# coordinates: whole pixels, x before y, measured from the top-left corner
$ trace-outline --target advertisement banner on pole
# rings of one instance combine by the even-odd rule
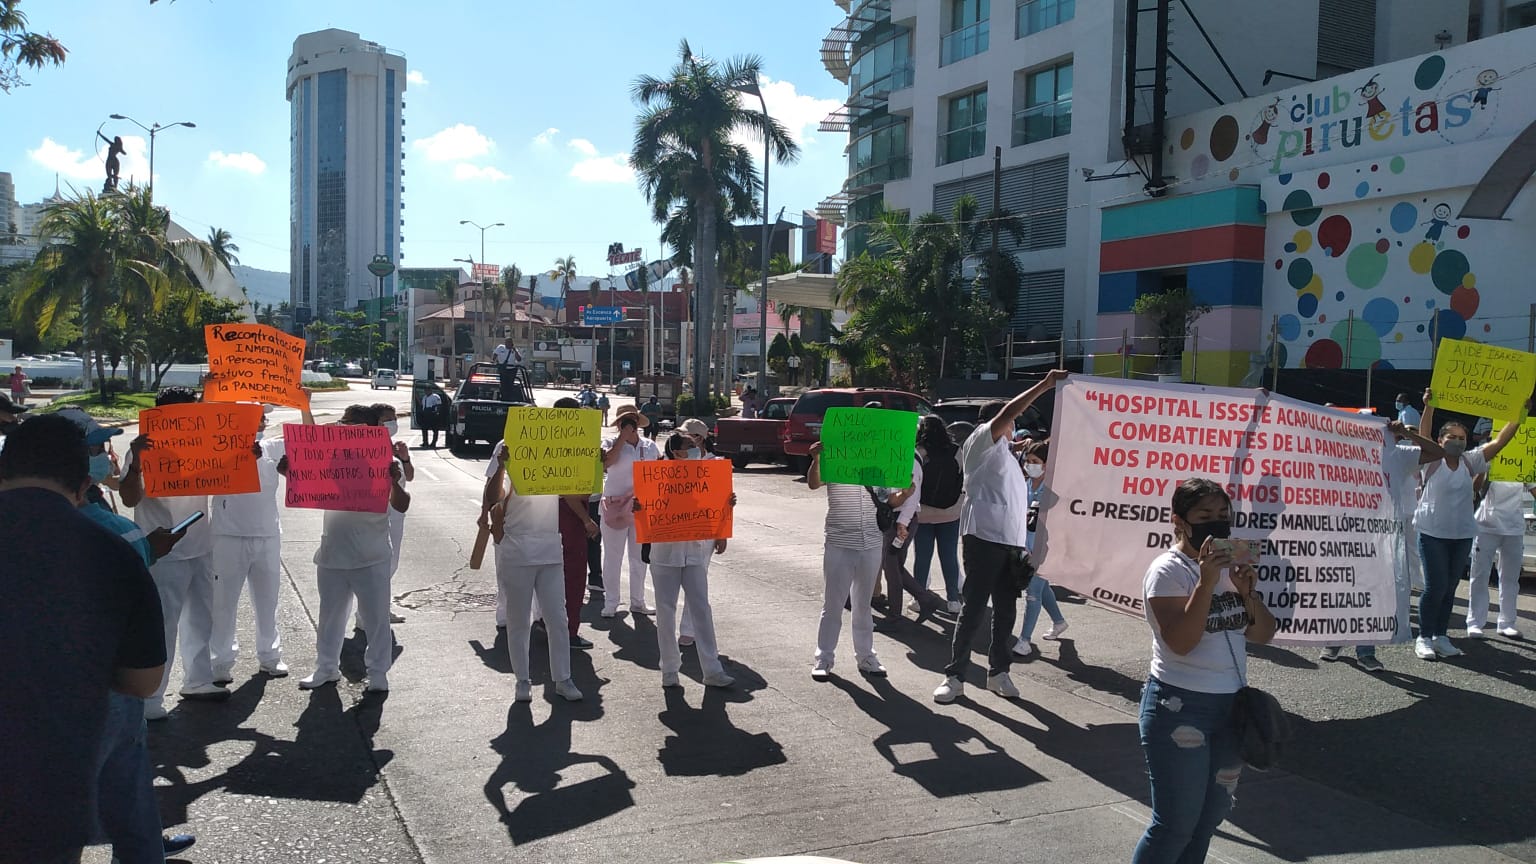
[[[472,278],[477,281],[490,282],[496,282],[500,280],[501,265],[485,263],[476,263],[472,265]]]
[[[1045,483],[1050,493],[1041,513],[1034,554],[1043,577],[1119,611],[1143,615],[1143,578],[1149,564],[1172,543],[1171,497],[1180,481],[1198,476],[1220,482],[1232,499],[1232,537],[1256,542],[1259,592],[1279,623],[1277,643],[1321,645],[1374,644],[1408,640],[1409,586],[1395,576],[1407,570],[1393,565],[1402,552],[1383,460],[1386,420],[1321,407],[1261,391],[1073,376],[1057,390],[1053,428],[1062,432],[1052,442]]]

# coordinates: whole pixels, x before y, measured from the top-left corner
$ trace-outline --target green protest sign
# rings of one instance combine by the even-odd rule
[[[1525,421],[1517,431],[1513,439],[1490,464],[1490,479],[1496,481],[1511,481],[1529,484],[1536,484],[1536,417]]]
[[[919,415],[913,412],[866,408],[829,408],[820,432],[821,445],[820,472],[823,482],[895,488],[906,488],[912,484],[915,453],[915,438]]]
[[[1526,402],[1536,386],[1536,354],[1498,346],[1454,339],[1442,339],[1436,355],[1431,384],[1433,407],[1499,420],[1524,419]]]

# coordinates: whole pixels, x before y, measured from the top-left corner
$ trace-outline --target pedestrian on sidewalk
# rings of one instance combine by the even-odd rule
[[[163,700],[179,639],[181,643],[183,680],[180,694],[184,699],[198,701],[221,701],[229,698],[229,690],[215,683],[211,657],[212,622],[215,580],[212,567],[212,533],[210,521],[202,518],[187,529],[186,536],[150,569],[161,598],[167,659],[161,685],[145,704],[145,717],[152,722],[168,716]],[[196,513],[205,513],[210,508],[208,495],[145,497],[141,469],[142,461],[155,445],[150,437],[141,434],[131,441],[119,489],[123,505],[134,509],[134,521],[146,532],[172,527]],[[186,387],[165,387],[156,395],[156,407],[198,402],[198,393]]]
[[[596,406],[602,413],[602,424],[606,427],[609,421],[609,415],[611,404],[608,394],[605,392],[598,395]]]
[[[944,582],[947,610],[951,615],[961,612],[960,566],[958,556],[960,519],[963,495],[963,473],[959,461],[959,449],[941,418],[936,415],[927,415],[918,423],[917,456],[922,465],[922,486],[914,542],[915,555],[913,576],[925,590],[928,586],[932,559],[936,550]]]
[[[1050,618],[1053,624],[1041,637],[1046,640],[1055,641],[1067,630],[1068,623],[1061,612],[1055,595],[1047,581],[1036,572],[1030,581],[1025,593],[1025,611],[1018,639],[1013,648],[1013,653],[1020,657],[1028,657],[1037,650],[1031,640],[1042,609]],[[1038,565],[1034,549],[1034,541],[1040,512],[1047,501],[1056,499],[1054,493],[1045,487],[1043,479],[1048,455],[1049,439],[1027,442],[1022,453],[1022,468],[1027,480],[1028,506],[1026,520],[1026,546],[1030,553],[1032,565]]]
[[[1012,435],[1017,417],[1068,373],[1055,369],[1037,384],[1007,402],[991,401],[981,408],[977,426],[961,449],[961,460],[964,470],[966,496],[961,518],[962,550],[966,575],[960,616],[953,634],[951,660],[945,670],[946,680],[934,691],[933,698],[938,703],[951,703],[963,693],[965,672],[970,667],[971,643],[990,602],[992,607],[992,628],[986,688],[1010,700],[1020,695],[1010,676],[1011,652],[1008,644],[1016,619],[1017,599],[1026,589],[1031,571],[1027,559],[1027,524],[1028,494],[1026,479],[1012,450]]]
[[[29,384],[30,380],[20,365],[15,365],[9,379],[10,400],[18,407],[25,408],[27,398],[31,392]]]
[[[634,522],[633,507],[634,493],[633,468],[634,462],[658,459],[659,453],[654,442],[641,435],[641,430],[651,426],[651,421],[632,404],[618,407],[612,426],[617,432],[603,441],[603,464],[605,473],[601,506],[601,536],[605,552],[602,569],[604,584],[604,604],[601,617],[614,618],[619,614],[621,579],[626,559],[629,572],[629,609],[632,614],[654,614],[654,609],[645,600],[646,565],[643,560]]]
[[[851,610],[851,635],[859,672],[870,676],[885,677],[887,673],[874,651],[871,597],[880,574],[882,549],[886,541],[878,522],[879,501],[873,488],[855,485],[823,482],[820,473],[821,441],[810,445],[807,484],[810,490],[826,487],[828,496],[823,563],[824,592],[812,678],[822,682],[830,679],[840,634],[845,602]]]
[[[532,605],[536,594],[544,618],[551,679],[557,695],[567,701],[580,701],[584,696],[571,679],[570,634],[566,617],[566,597],[559,512],[563,505],[558,495],[519,495],[508,479],[506,465],[508,450],[504,441],[497,444],[488,463],[479,524],[491,533],[495,543],[495,563],[499,594],[505,598],[505,616],[509,657],[515,677],[514,701],[531,702],[532,694],[529,646],[532,629]]]
[[[1230,536],[1231,500],[1219,482],[1196,477],[1179,483],[1170,500],[1175,544],[1155,559],[1145,573],[1143,594],[1145,615],[1154,637],[1150,672],[1141,700],[1139,730],[1151,786],[1152,818],[1134,852],[1131,864],[1171,864],[1206,861],[1210,840],[1230,809],[1243,765],[1230,721],[1236,692],[1246,684],[1246,644],[1268,644],[1276,632],[1276,621],[1256,589],[1257,573],[1251,565],[1232,567],[1230,549],[1212,541]]]

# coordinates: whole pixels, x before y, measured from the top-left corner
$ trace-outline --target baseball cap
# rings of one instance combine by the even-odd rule
[[[699,437],[707,437],[710,433],[709,427],[701,420],[697,418],[689,418],[680,425],[680,431],[692,436]]]
[[[124,433],[122,428],[104,427],[82,409],[74,407],[60,409],[57,414],[70,420],[80,427],[86,436],[86,444],[92,446],[102,444],[111,438]]]

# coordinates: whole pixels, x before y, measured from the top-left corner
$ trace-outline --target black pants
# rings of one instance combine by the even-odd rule
[[[498,365],[500,397],[501,401],[510,403],[522,401],[516,375],[517,365]]]
[[[988,675],[1008,673],[1011,663],[1009,640],[1016,620],[1023,552],[1020,548],[997,543],[967,534],[961,537],[962,558],[966,576],[962,591],[962,610],[955,628],[951,662],[945,668],[946,676],[962,678],[970,664],[971,644],[985,614],[988,601],[992,606],[992,632],[988,655]]]
[[[588,584],[598,588],[602,588],[602,556],[601,531],[594,537],[590,537],[587,541]],[[598,501],[588,501],[588,512],[593,521],[601,525],[601,516]]]
[[[438,447],[438,434],[440,423],[437,416],[440,408],[426,413],[423,419],[422,427],[423,447]]]
[[[907,553],[915,536],[915,520],[907,539],[899,548],[893,546],[892,542],[896,536],[895,526],[884,532],[882,550],[882,571],[886,587],[887,603],[887,616],[902,614],[903,589],[911,593],[925,611],[944,605],[943,598],[920,584],[906,567]]]

